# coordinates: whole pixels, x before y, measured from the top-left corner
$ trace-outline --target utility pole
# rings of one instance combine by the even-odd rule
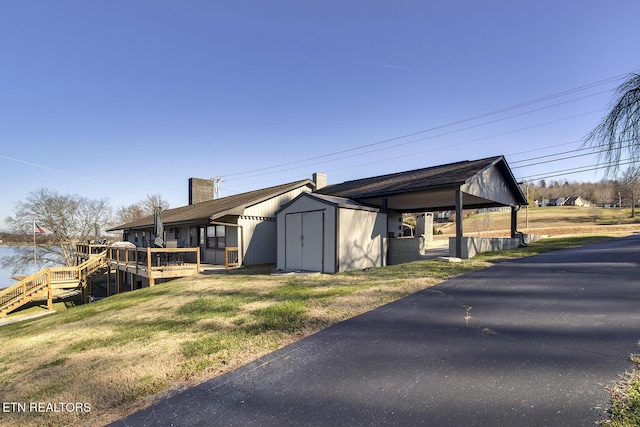
[[[217,176],[210,179],[214,182],[214,199],[219,199],[220,197],[220,183],[225,181],[221,178],[222,177]]]
[[[529,227],[529,217],[528,213],[529,209],[529,182],[526,182],[526,196],[527,204],[525,208],[526,221],[526,225],[525,228],[528,229]]]

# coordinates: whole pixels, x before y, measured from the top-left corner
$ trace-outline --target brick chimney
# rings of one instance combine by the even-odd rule
[[[327,184],[327,175],[323,173],[315,172],[317,173],[313,173],[312,178],[313,182],[315,183],[316,187],[315,189],[318,190],[326,186]]]
[[[189,205],[191,205],[214,199],[213,198],[213,182],[211,179],[189,178],[188,182],[189,187],[188,191],[189,199]]]

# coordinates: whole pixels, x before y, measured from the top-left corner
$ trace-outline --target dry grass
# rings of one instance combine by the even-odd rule
[[[81,402],[91,404],[90,413],[3,413],[3,425],[103,425],[145,406],[158,396],[167,395],[234,369],[274,350],[335,323],[440,282],[445,278],[485,264],[479,261],[458,265],[428,261],[408,265],[335,275],[289,276],[269,276],[259,269],[247,269],[242,274],[202,275],[173,281],[113,297],[46,317],[2,327],[2,354],[0,358],[0,394],[5,402]]]
[[[518,230],[526,233],[548,235],[553,236],[570,234],[625,232],[637,229],[640,224],[640,217],[631,218],[631,209],[619,209],[591,207],[578,207],[564,206],[560,207],[528,208],[528,212],[525,207],[518,212]],[[510,232],[511,222],[510,212],[495,212],[470,215],[463,222],[465,235],[480,236],[490,235],[494,237],[508,236]],[[442,232],[441,238],[447,238],[455,234],[455,225],[451,223],[436,224],[436,228]]]
[[[617,427],[627,427],[640,425],[640,356],[636,354],[632,354],[630,358],[634,364],[634,369],[620,375],[619,380],[613,385],[607,388],[610,394],[612,406],[609,412],[609,419],[599,423],[602,425]]]
[[[494,259],[530,255],[537,252],[582,244],[591,240],[575,238],[533,244],[521,251],[481,256],[458,264],[427,261],[334,275],[268,276],[269,267],[242,269],[230,274],[204,275],[167,282],[156,286],[118,295],[87,305],[72,308],[54,315],[2,327],[2,351],[0,355],[0,394],[4,402],[78,402],[90,404],[92,411],[83,413],[3,413],[1,424],[22,426],[103,425],[148,405],[158,399],[239,367],[261,356],[328,326],[470,270],[485,267]]]

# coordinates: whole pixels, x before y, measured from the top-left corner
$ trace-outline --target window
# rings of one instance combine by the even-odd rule
[[[190,247],[197,247],[199,243],[198,242],[198,236],[199,232],[197,226],[193,226],[191,227],[190,228],[190,242],[189,240]]]
[[[207,226],[207,240],[206,247],[212,249],[224,249],[226,245],[225,226],[221,225],[216,225],[212,226]]]

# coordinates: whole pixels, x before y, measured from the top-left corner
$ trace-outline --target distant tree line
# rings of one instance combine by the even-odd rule
[[[584,200],[599,206],[612,205],[617,205],[621,202],[622,206],[631,207],[637,206],[640,202],[640,168],[633,167],[624,172],[619,180],[606,179],[593,183],[580,183],[575,181],[561,180],[542,180],[522,184],[522,191],[528,196],[528,200],[531,206],[535,200],[564,198],[580,196]]]

